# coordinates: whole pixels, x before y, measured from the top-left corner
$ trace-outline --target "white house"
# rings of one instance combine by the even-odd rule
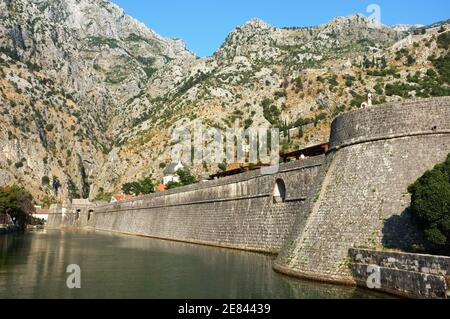
[[[38,219],[42,219],[46,221],[48,221],[49,211],[48,209],[44,209],[40,208],[42,209],[36,209],[36,210],[32,215],[33,217]]]
[[[180,178],[176,173],[179,169],[186,170],[188,169],[179,161],[178,163],[172,163],[167,166],[164,171],[164,175],[163,182],[164,185],[168,185],[171,181],[176,183],[180,182]]]

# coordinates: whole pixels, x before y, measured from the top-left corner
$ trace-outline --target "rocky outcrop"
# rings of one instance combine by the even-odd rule
[[[375,96],[374,103],[399,100],[413,96],[431,96],[447,94],[448,87],[429,58],[446,56],[449,49],[438,45],[439,30],[435,27],[406,41],[407,33],[387,26],[373,27],[373,22],[361,15],[338,18],[321,26],[306,28],[276,28],[256,18],[234,30],[213,56],[199,59],[187,49],[182,41],[162,37],[127,15],[116,5],[104,0],[18,0],[0,2],[0,123],[4,129],[0,133],[0,181],[24,184],[41,200],[52,196],[51,188],[45,181],[57,176],[63,185],[62,199],[89,194],[92,199],[101,191],[110,192],[119,190],[124,182],[147,176],[161,177],[160,165],[170,161],[170,136],[175,125],[181,121],[187,125],[198,118],[208,125],[221,128],[243,126],[296,126],[308,123],[315,124],[286,147],[295,148],[324,141],[328,138],[332,118],[340,112],[359,106],[370,92]],[[196,175],[215,172],[218,166],[202,164],[191,168]],[[394,89],[386,88],[389,83]]]

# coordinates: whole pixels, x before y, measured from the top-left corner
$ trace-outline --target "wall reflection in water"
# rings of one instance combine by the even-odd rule
[[[137,237],[85,231],[44,231],[0,236],[0,298],[371,298],[384,296],[356,289],[293,279],[275,273],[272,269],[273,258],[258,254]],[[66,269],[69,264],[78,264],[82,271],[82,289],[69,290],[66,285],[67,274]]]

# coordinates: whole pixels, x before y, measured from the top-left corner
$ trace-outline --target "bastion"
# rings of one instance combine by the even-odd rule
[[[335,283],[356,284],[351,268],[350,248],[369,248],[380,249],[391,248],[408,250],[423,241],[409,212],[410,198],[407,187],[428,170],[444,160],[450,151],[450,97],[408,101],[403,103],[393,103],[350,112],[340,116],[333,121],[330,142],[330,149],[326,157],[322,172],[318,175],[321,180],[315,197],[309,199],[309,212],[303,212],[303,217],[296,222],[275,264],[275,269],[287,274]],[[305,224],[304,215],[308,216]]]

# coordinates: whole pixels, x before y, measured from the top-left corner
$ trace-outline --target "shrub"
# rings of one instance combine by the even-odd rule
[[[227,163],[225,159],[222,163],[218,164],[218,169],[222,172],[226,172],[227,170],[227,166],[228,168]]]
[[[382,77],[389,76],[398,76],[398,69],[395,67],[391,66],[390,68],[384,68],[381,70],[371,70],[367,71],[367,75],[374,76],[378,76]]]
[[[155,183],[153,179],[149,177],[147,177],[141,180],[128,183],[127,183],[122,186],[122,190],[125,194],[130,195],[138,195],[142,194],[145,195],[150,194],[155,192],[155,191],[154,187]]]
[[[431,59],[432,62],[434,66],[435,66],[439,73],[442,78],[442,80],[446,82],[446,83],[450,83],[450,53],[447,53],[446,55],[436,59]]]
[[[425,239],[436,246],[447,254],[450,254],[450,153],[443,164],[436,165],[433,169],[427,172],[412,185],[408,189],[412,196],[411,208],[412,214],[416,217],[423,232]]]
[[[54,129],[54,125],[52,124],[47,124],[45,127],[46,131],[50,132]]]
[[[50,184],[50,180],[48,176],[43,176],[41,180],[43,186],[44,185],[48,185]]]
[[[26,225],[30,220],[31,214],[34,210],[34,201],[32,196],[29,192],[22,188],[15,185],[14,186],[8,187],[0,188],[0,214],[9,214],[14,220],[15,218],[16,225],[20,227],[21,229],[25,229]]]
[[[295,90],[298,94],[301,90],[303,90],[304,86],[303,88],[303,82],[301,78],[302,77],[298,77],[293,81],[295,86]]]
[[[15,163],[16,170],[17,169],[19,169],[23,167],[23,165],[24,167],[23,162],[19,162]]]
[[[109,202],[110,201],[113,194],[111,193],[105,193],[103,188],[100,188],[99,191],[94,200],[97,201],[105,201]]]
[[[337,77],[338,76],[334,75],[326,80],[328,81],[328,82],[330,86],[330,88],[333,88],[339,85],[338,80],[337,82]]]
[[[172,189],[176,188],[193,184],[197,182],[196,178],[187,171],[182,169],[179,169],[175,174],[179,176],[180,180],[179,182],[169,182],[166,186],[167,189]]]
[[[180,178],[180,182],[181,182],[183,186],[185,186],[193,184],[197,182],[195,177],[188,172],[188,171],[180,169],[176,173]]]
[[[450,32],[446,32],[438,36],[437,43],[439,48],[448,49],[450,45]]]
[[[287,97],[287,92],[285,91],[278,91],[274,93],[275,100],[279,100],[278,99]]]
[[[392,84],[389,83],[385,85],[385,91],[387,96],[391,96],[395,95],[400,96],[404,98],[408,98],[409,96],[409,92],[412,91],[417,90],[417,87],[414,86],[406,83],[398,82],[396,82]]]
[[[432,69],[428,69],[426,73],[427,76],[429,77],[433,77],[433,78],[437,76],[437,73]]]
[[[263,113],[265,118],[270,124],[274,125],[278,123],[279,121],[279,116],[282,114],[276,105],[271,105],[270,107],[266,108],[264,108]]]
[[[90,37],[89,40],[89,44],[92,46],[98,47],[107,46],[111,48],[115,48],[119,47],[119,44],[117,40],[112,38],[100,37]]]
[[[382,95],[383,93],[383,89],[381,84],[379,83],[377,83],[374,87],[374,89],[377,95]]]
[[[345,78],[345,85],[348,87],[352,87],[354,82],[356,79],[355,77],[348,75]]]
[[[407,66],[411,66],[416,62],[415,58],[411,55],[409,55],[407,56],[407,60],[406,64]]]
[[[166,185],[166,189],[168,190],[178,188],[184,186],[181,183],[172,181],[170,182]]]
[[[244,123],[244,128],[247,129],[251,127],[253,123],[253,119],[249,118],[245,120]]]

